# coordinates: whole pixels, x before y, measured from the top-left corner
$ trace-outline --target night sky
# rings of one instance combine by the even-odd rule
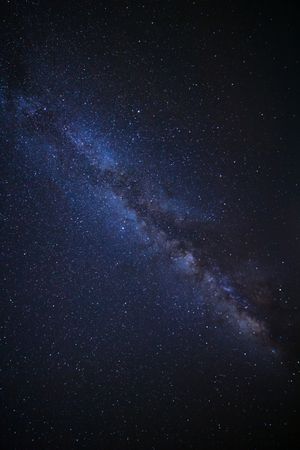
[[[299,149],[299,55],[297,46],[299,19],[294,2],[170,1],[11,1],[1,1],[0,101],[2,266],[0,402],[1,406],[1,450],[99,449],[116,450],[296,449],[299,424],[300,322],[299,307],[300,285],[300,204],[297,153]]]

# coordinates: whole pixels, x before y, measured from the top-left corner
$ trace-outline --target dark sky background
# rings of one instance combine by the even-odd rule
[[[294,2],[153,1],[149,2],[91,1],[12,1],[1,1],[0,109],[2,237],[1,368],[1,450],[92,449],[194,450],[203,449],[297,449],[299,402],[300,336],[299,304],[299,257],[300,217],[298,165],[299,137],[299,55],[297,46],[299,17]]]

